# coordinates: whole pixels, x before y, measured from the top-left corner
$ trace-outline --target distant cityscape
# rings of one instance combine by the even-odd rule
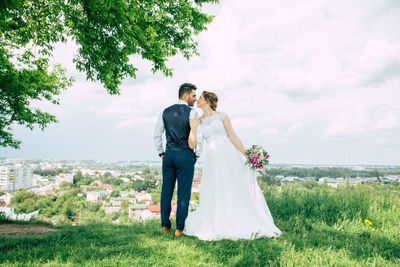
[[[159,201],[161,190],[161,161],[108,161],[74,160],[8,159],[0,159],[0,210],[7,218],[27,220],[35,218],[56,223],[61,220],[74,224],[83,223],[85,214],[89,219],[94,213],[89,214],[89,209],[100,217],[109,218],[114,223],[119,223],[124,220],[139,220],[143,221],[152,218],[157,218],[161,215]],[[259,182],[268,185],[274,184],[279,186],[285,183],[302,182],[324,183],[332,187],[370,183],[377,183],[383,185],[400,185],[400,166],[374,165],[307,165],[271,164],[259,176]],[[192,199],[190,203],[191,211],[197,208],[202,175],[202,163],[198,162],[196,168],[192,188]],[[32,204],[39,199],[48,204],[41,206],[36,205],[36,210],[30,209],[28,198],[32,198]],[[176,197],[172,203],[172,213],[176,211]],[[58,208],[51,207],[56,201],[60,198]],[[61,197],[66,194],[71,197],[66,197],[61,204]],[[75,199],[75,203],[71,203],[71,198]],[[14,196],[18,199],[13,201]]]
[[[139,220],[145,220],[161,216],[159,203],[161,174],[161,162],[128,162],[78,161],[37,160],[27,159],[0,159],[0,211],[10,218],[26,220],[37,218],[56,223],[56,220],[40,217],[40,210],[22,214],[17,214],[14,208],[9,206],[12,202],[13,197],[23,190],[39,196],[47,196],[51,195],[58,197],[66,193],[68,185],[76,184],[77,175],[88,178],[88,182],[79,186],[78,197],[87,202],[97,203],[101,204],[100,209],[107,215],[114,213],[123,213],[125,203],[127,207],[127,218]],[[135,190],[131,189],[122,192],[120,186],[104,183],[104,177],[112,181],[120,181],[120,184],[128,184],[137,181],[145,182],[147,178],[154,180],[153,190]],[[198,193],[201,179],[201,164],[198,164],[192,187],[192,193]],[[172,203],[172,215],[176,210],[176,199]],[[196,201],[191,201],[191,207],[196,206]],[[156,201],[154,195],[158,196]],[[144,174],[146,169],[148,173]]]

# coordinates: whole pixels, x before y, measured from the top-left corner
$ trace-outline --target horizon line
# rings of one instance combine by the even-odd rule
[[[144,160],[138,160],[134,159],[130,160],[121,160],[123,159],[114,160],[108,159],[110,160],[102,159],[65,159],[43,158],[14,158],[0,157],[0,160],[9,160],[7,159],[16,160],[38,160],[61,161],[86,161],[109,162],[142,162],[161,163],[161,160],[148,160],[150,159]],[[400,164],[380,163],[382,164],[374,163],[353,163],[349,164],[343,163],[287,163],[282,162],[278,163],[271,163],[267,165],[315,165],[322,166],[320,165],[339,166],[361,166],[359,165],[366,166],[391,166],[400,167]],[[205,162],[199,161],[199,163],[203,163]]]

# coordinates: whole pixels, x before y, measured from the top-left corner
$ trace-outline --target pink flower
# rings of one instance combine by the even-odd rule
[[[261,168],[263,166],[262,163],[258,163],[257,166],[257,168]]]
[[[264,157],[264,159],[268,159],[269,158],[266,154]]]
[[[256,156],[255,158],[254,156],[251,160],[252,163],[255,163],[257,160]]]

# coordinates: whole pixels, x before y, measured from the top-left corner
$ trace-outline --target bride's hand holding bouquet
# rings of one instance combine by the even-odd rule
[[[265,166],[269,164],[269,157],[270,159],[269,153],[260,146],[258,145],[254,145],[249,149],[247,149],[245,153],[247,158],[246,165],[250,167],[251,169],[256,170],[264,168]]]

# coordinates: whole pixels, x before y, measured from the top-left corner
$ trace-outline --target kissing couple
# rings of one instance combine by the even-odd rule
[[[225,113],[217,111],[218,97],[214,92],[203,91],[198,100],[196,94],[197,87],[189,83],[185,83],[180,86],[178,95],[179,99],[177,103],[164,109],[158,119],[154,133],[154,138],[156,149],[162,160],[161,224],[163,234],[171,231],[170,215],[171,211],[171,201],[177,180],[177,199],[176,226],[175,236],[187,235],[197,237],[202,240],[217,240],[228,239],[232,240],[245,239],[252,239],[262,237],[280,237],[281,231],[276,227],[262,192],[257,182],[251,179],[251,170],[245,165],[247,160],[246,149],[234,131],[230,119]],[[193,212],[188,213],[195,164],[201,153],[204,164],[200,190],[199,207]],[[197,107],[203,111],[201,118],[193,107],[197,100]],[[165,131],[166,145],[165,151],[162,138]]]

